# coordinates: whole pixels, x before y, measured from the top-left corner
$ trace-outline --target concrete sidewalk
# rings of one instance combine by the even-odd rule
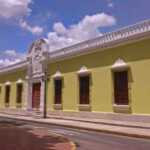
[[[49,117],[45,119],[41,117],[31,117],[6,114],[4,114],[0,113],[0,117],[11,118],[21,120],[29,121],[39,123],[54,125],[63,126],[74,128],[82,129],[87,130],[112,134],[122,135],[127,136],[139,138],[143,138],[150,139],[150,123],[135,122],[119,121],[113,120],[99,119],[83,118],[71,117],[59,118],[53,117]]]

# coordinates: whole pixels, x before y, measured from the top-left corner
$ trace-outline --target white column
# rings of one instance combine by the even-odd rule
[[[43,111],[44,107],[44,91],[45,93],[44,83],[45,82],[41,81],[41,85],[40,98],[40,111]]]

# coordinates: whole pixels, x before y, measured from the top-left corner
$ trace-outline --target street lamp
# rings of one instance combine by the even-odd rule
[[[47,81],[49,80],[49,76],[50,76],[47,71],[47,69],[44,70],[44,75],[42,76],[42,80],[44,83],[44,88],[45,86],[44,90],[45,88],[44,95],[44,105],[43,114],[43,118],[47,118],[47,106],[45,105],[47,105],[46,101],[47,89]]]

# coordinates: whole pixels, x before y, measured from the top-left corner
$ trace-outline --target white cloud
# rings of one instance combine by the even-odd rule
[[[107,0],[107,4],[108,2],[107,6],[110,8],[114,8],[115,5],[113,5],[115,4],[110,1],[112,0]]]
[[[17,52],[14,50],[6,50],[2,52],[1,56],[5,57],[3,58],[1,58],[0,61],[0,68],[10,65],[14,64],[15,63],[19,62],[26,59],[26,55],[27,57],[26,53],[23,53]]]
[[[28,5],[33,1],[31,0],[0,0],[0,17],[7,19],[20,17],[24,15],[29,15],[31,11],[32,10],[28,8]]]
[[[6,50],[4,53],[7,55],[12,56],[16,56],[17,54],[15,50]]]
[[[14,50],[7,50],[3,51],[3,54],[8,57],[11,57],[13,59],[24,59],[22,60],[26,59],[26,53],[17,52]]]
[[[27,23],[26,21],[20,20],[19,24],[21,28],[30,32],[34,35],[39,35],[43,33],[43,28],[38,26],[30,27]]]
[[[114,4],[110,2],[109,4],[108,2],[108,7],[110,8],[114,8]]]
[[[88,39],[98,36],[102,34],[99,29],[100,27],[111,26],[116,24],[116,19],[112,16],[110,16],[104,13],[101,13],[90,16],[85,16],[78,24],[70,25],[69,28],[67,28],[62,24],[64,23],[60,22],[54,23],[53,28],[54,31],[47,34],[48,36],[49,41],[50,45],[50,51],[51,51],[65,47]]]
[[[21,59],[16,59],[12,60],[8,59],[0,59],[0,68],[1,68],[11,65],[15,63],[17,63],[21,61]]]

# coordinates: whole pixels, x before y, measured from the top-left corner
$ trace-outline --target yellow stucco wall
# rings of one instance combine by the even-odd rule
[[[23,82],[23,86],[22,101],[22,107],[24,106],[25,98],[25,82],[26,70],[21,70],[23,71],[19,71],[7,74],[1,75],[0,76],[1,91],[0,95],[1,93],[0,100],[0,106],[1,108],[5,107],[5,89],[6,85],[5,84],[8,80],[10,83],[10,93],[9,108],[16,108],[17,90],[16,92],[17,88],[17,86],[16,81],[17,83],[18,79],[21,79]]]
[[[78,105],[79,101],[78,75],[75,73],[84,65],[91,71],[90,78],[90,100],[91,110],[89,111],[96,112],[114,112],[113,106],[113,71],[110,70],[110,66],[112,66],[118,58],[122,58],[126,64],[127,63],[130,66],[128,71],[129,99],[129,104],[131,109],[125,113],[142,114],[150,114],[150,39],[149,39],[113,48],[85,55],[56,62],[50,63],[48,65],[48,71],[51,75],[50,80],[48,83],[47,100],[47,107],[49,111],[54,109],[53,103],[54,99],[54,80],[51,76],[55,75],[56,71],[59,70],[63,76],[62,101],[63,106],[63,110],[79,111]],[[23,87],[22,106],[24,106],[25,96],[25,82],[26,70],[21,70],[23,71],[19,71],[2,75],[0,75],[1,92],[0,93],[0,106],[1,108],[5,107],[5,84],[7,80],[11,83],[10,104],[10,108],[16,108],[16,89],[17,87],[16,82],[20,77],[23,81]]]
[[[48,72],[52,75],[48,85],[48,109],[53,109],[54,91],[54,82],[52,77],[58,69],[63,76],[63,88],[62,92],[63,102],[63,110],[79,110],[77,105],[79,100],[78,87],[78,77],[76,73],[84,65],[91,71],[90,80],[90,97],[91,111],[108,112],[114,112],[112,105],[113,105],[113,74],[109,67],[113,65],[118,58],[122,58],[125,63],[129,64],[130,67],[128,72],[129,92],[129,103],[131,106],[131,110],[127,113],[150,114],[150,39],[149,39],[113,48],[77,57],[48,64]]]

